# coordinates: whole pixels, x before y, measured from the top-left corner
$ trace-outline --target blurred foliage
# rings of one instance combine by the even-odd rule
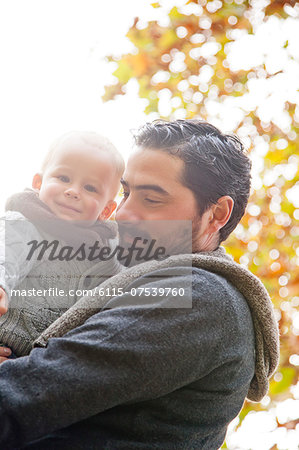
[[[262,100],[253,96],[251,90],[252,82],[262,82],[266,89],[274,81],[285,83],[284,75],[288,75],[283,66],[276,72],[270,71],[266,53],[260,64],[244,69],[231,67],[230,52],[238,40],[245,36],[254,36],[259,28],[274,16],[281,24],[290,18],[298,17],[298,2],[278,0],[272,1],[212,0],[199,2],[187,1],[180,8],[175,6],[164,13],[168,22],[156,20],[145,23],[137,18],[126,35],[134,46],[132,53],[106,58],[116,66],[114,83],[106,87],[104,100],[113,100],[116,96],[125,94],[131,80],[138,80],[139,96],[147,100],[145,111],[150,119],[163,116],[168,119],[201,117],[220,127],[225,116],[230,114],[230,108],[237,108],[239,114],[232,130],[241,137],[250,151],[256,172],[251,196],[246,214],[237,228],[224,245],[238,262],[245,265],[262,280],[271,295],[279,323],[281,338],[281,350],[280,367],[271,381],[269,396],[265,401],[257,404],[246,402],[240,416],[240,424],[248,412],[269,410],[279,402],[292,397],[290,386],[297,384],[299,369],[297,353],[299,345],[299,276],[298,269],[299,251],[298,246],[299,192],[298,152],[299,110],[298,99],[286,99],[280,106],[282,121],[272,119],[264,121],[260,109]],[[280,45],[287,62],[299,63],[294,54],[288,50],[287,39]],[[297,203],[289,201],[291,189],[297,186]],[[163,10],[163,3],[156,2],[151,5],[157,10]],[[289,422],[278,426],[291,427]],[[275,95],[270,86],[269,96]]]

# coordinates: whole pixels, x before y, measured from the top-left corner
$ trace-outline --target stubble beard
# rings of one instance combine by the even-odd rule
[[[201,216],[196,216],[192,221],[192,253],[207,252],[215,250],[218,246],[218,235],[208,233],[203,229],[203,225]]]

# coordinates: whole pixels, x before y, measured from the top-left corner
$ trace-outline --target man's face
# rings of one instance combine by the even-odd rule
[[[181,178],[184,167],[184,162],[180,159],[164,152],[160,150],[144,149],[139,149],[129,159],[122,181],[124,193],[122,202],[120,204],[116,214],[116,219],[121,225],[120,229],[122,230],[122,224],[127,223],[145,231],[149,223],[154,223],[151,221],[192,221],[192,225],[193,235],[200,227],[200,220],[198,212],[198,206],[192,191],[182,184]],[[164,235],[168,234],[169,239],[175,239],[174,231],[165,230],[164,225]]]
[[[170,155],[160,150],[146,150],[139,149],[130,158],[123,176],[123,199],[118,208],[116,216],[118,221],[171,220],[191,220],[197,217],[198,211],[197,203],[191,190],[184,186],[181,181],[181,177],[184,166],[184,162],[180,159]]]

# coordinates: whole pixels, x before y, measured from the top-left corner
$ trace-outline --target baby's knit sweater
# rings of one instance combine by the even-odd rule
[[[5,290],[9,298],[9,308],[6,314],[0,318],[0,342],[9,347],[18,357],[29,353],[36,338],[53,322],[75,303],[83,295],[92,295],[95,287],[108,278],[120,272],[123,268],[115,258],[105,261],[92,261],[85,257],[80,259],[81,251],[79,257],[68,260],[56,257],[64,247],[64,253],[59,254],[66,256],[69,252],[72,247],[62,240],[35,226],[19,212],[9,210],[1,220],[0,228],[1,238],[0,263],[0,284]],[[46,249],[40,261],[38,257],[42,246],[37,249],[28,260],[32,241],[49,243],[56,242]],[[98,247],[108,246],[108,240],[97,235]],[[86,239],[83,228],[79,229],[82,235],[78,237],[78,247],[83,244]],[[109,240],[109,246],[112,250],[116,244],[116,238]],[[114,227],[114,236],[117,231]],[[110,224],[112,228],[116,224]],[[106,222],[105,226],[109,226]]]

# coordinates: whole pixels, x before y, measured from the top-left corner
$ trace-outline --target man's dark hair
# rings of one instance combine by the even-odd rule
[[[182,177],[182,184],[193,192],[199,208],[199,214],[202,215],[211,205],[216,203],[221,196],[229,195],[234,201],[234,207],[230,218],[226,225],[219,231],[219,243],[225,240],[235,228],[244,214],[250,193],[251,169],[251,162],[244,150],[243,144],[237,136],[224,134],[214,126],[206,122],[198,120],[178,120],[171,122],[159,120],[147,124],[138,129],[134,136],[136,145],[144,148],[162,150],[184,161],[185,167]]]

